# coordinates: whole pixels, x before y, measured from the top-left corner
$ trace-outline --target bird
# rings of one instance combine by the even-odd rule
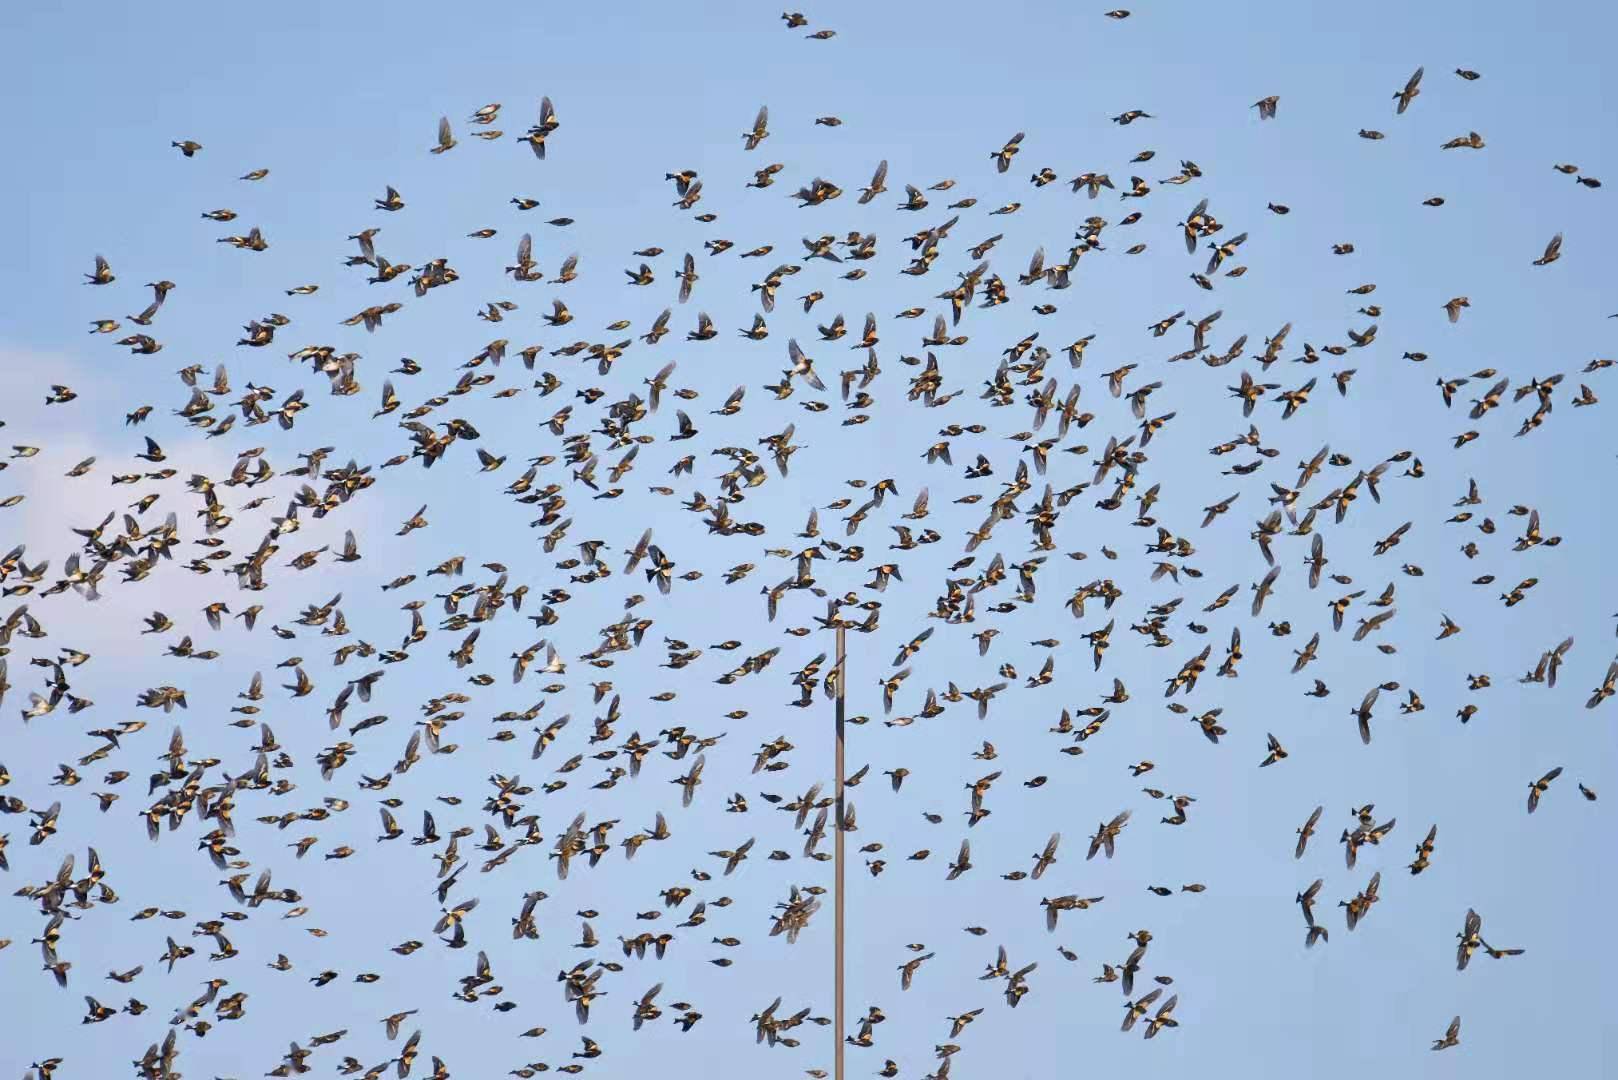
[[[1301,859],[1306,848],[1308,840],[1314,833],[1314,829],[1323,811],[1324,806],[1317,806],[1303,825],[1297,831],[1298,838],[1295,849],[1295,858]]]
[[[751,129],[743,134],[744,142],[744,149],[749,151],[754,150],[769,136],[768,125],[768,106],[761,106],[753,122]]]
[[[447,117],[441,117],[438,124],[436,145],[429,151],[434,154],[441,154],[457,145],[457,141],[454,137]]]
[[[1013,157],[1019,152],[1020,144],[1024,138],[1024,133],[1018,132],[1008,139],[1001,149],[990,155],[995,164],[997,172],[1004,173],[1008,171]]]
[[[1397,101],[1396,114],[1402,115],[1411,103],[1420,93],[1419,87],[1424,71],[1424,67],[1418,67],[1406,82],[1403,88],[1392,96]]]
[[[1538,807],[1541,798],[1555,779],[1560,776],[1563,770],[1561,766],[1557,766],[1548,771],[1537,780],[1530,783],[1527,804],[1528,813],[1532,814]]]
[[[1556,233],[1547,244],[1542,255],[1533,261],[1532,265],[1539,266],[1544,266],[1556,261],[1561,257],[1562,233]]]

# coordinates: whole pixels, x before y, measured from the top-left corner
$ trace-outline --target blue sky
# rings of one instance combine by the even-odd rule
[[[282,543],[276,563],[356,530],[365,560],[276,574],[257,598],[173,564],[88,606],[72,593],[30,601],[51,637],[11,643],[9,710],[41,681],[26,659],[72,645],[96,656],[69,676],[94,710],[0,724],[8,796],[65,807],[59,836],[31,849],[26,817],[5,817],[13,890],[95,844],[122,899],[64,928],[69,990],[38,969],[36,906],[18,897],[0,909],[0,1012],[17,1019],[0,1070],[62,1055],[61,1077],[114,1075],[216,974],[250,995],[246,1019],[181,1039],[187,1075],[254,1076],[275,1067],[288,1042],[347,1027],[312,1067],[388,1057],[379,1018],[416,1006],[424,1049],[464,1078],[569,1061],[581,1034],[551,973],[578,961],[576,909],[595,908],[601,940],[672,926],[635,920],[672,884],[734,898],[658,960],[627,961],[586,1029],[607,1052],[585,1074],[698,1076],[722,1053],[738,1074],[787,1076],[830,1065],[830,1028],[804,1027],[799,1049],[755,1047],[747,1018],[773,998],[831,1013],[830,904],[795,947],[764,935],[790,883],[831,885],[829,865],[763,858],[803,843],[760,791],[793,796],[830,777],[829,708],[793,710],[789,674],[832,643],[782,635],[824,608],[800,593],[770,625],[756,590],[787,575],[810,507],[838,539],[847,480],[895,478],[901,493],[861,528],[864,564],[817,566],[822,586],[860,592],[918,488],[928,486],[941,543],[903,554],[876,635],[851,635],[850,712],[880,717],[877,679],[926,618],[965,536],[1013,470],[1030,411],[977,399],[1002,350],[1037,328],[1064,393],[1075,377],[1096,420],[1050,456],[1057,490],[1090,478],[1095,451],[1137,426],[1101,373],[1134,362],[1127,388],[1162,379],[1148,415],[1170,413],[1126,511],[1105,515],[1086,491],[1064,511],[1033,605],[994,615],[1015,584],[981,596],[976,626],[937,626],[895,711],[914,714],[926,687],[989,685],[1006,662],[1019,673],[980,723],[969,701],[908,727],[852,727],[849,767],[870,764],[850,845],[849,1023],[880,1004],[876,1047],[848,1050],[849,1075],[930,1073],[951,1014],[986,1007],[958,1041],[957,1075],[1196,1065],[1220,1074],[1505,1076],[1536,1068],[1603,1076],[1614,1054],[1612,946],[1603,936],[1615,760],[1607,711],[1580,707],[1613,656],[1603,487],[1614,455],[1603,410],[1570,406],[1590,359],[1613,356],[1610,189],[1580,188],[1556,163],[1611,181],[1611,16],[1588,5],[1228,5],[1215,16],[1142,6],[1122,22],[1066,5],[816,6],[798,31],[757,5],[484,6],[458,17],[410,2],[379,12],[303,4],[247,14],[179,4],[4,12],[17,167],[0,173],[11,257],[0,263],[0,436],[42,450],[0,472],[0,551],[23,541],[57,573],[81,529],[150,491],[200,548],[190,472],[224,478],[239,452],[258,445],[281,472],[315,446],[372,466],[409,447],[397,427],[369,419],[385,377],[410,407],[451,386],[484,343],[616,342],[674,305],[669,338],[631,348],[606,380],[576,359],[545,357],[566,388],[541,400],[515,358],[427,420],[469,419],[506,466],[482,475],[465,443],[429,472],[412,463]],[[239,848],[312,909],[295,921],[266,906],[230,929],[242,957],[210,965],[192,925],[230,907],[194,820],[150,846],[136,812],[171,725],[131,706],[139,688],[171,682],[190,691],[186,743],[231,775],[251,765],[256,732],[227,726],[252,671],[265,672],[264,718],[297,761],[290,795],[242,797]],[[484,628],[477,667],[498,680],[480,691],[443,658],[464,635],[436,630],[348,718],[389,713],[330,785],[318,777],[323,705],[370,661],[332,668],[330,639],[267,635],[338,591],[354,635],[388,649],[410,624],[399,604],[448,590],[425,570],[454,555],[509,565],[513,584],[570,590],[559,625],[535,630],[510,611]],[[393,780],[401,825],[481,826],[489,774],[522,772],[548,842],[456,891],[483,901],[467,923],[515,1011],[448,998],[474,959],[428,937],[437,910],[428,850],[376,843],[376,796],[352,785],[395,761],[425,698],[455,689],[473,697],[447,735],[462,748]],[[560,451],[542,421],[572,403],[571,434],[599,425],[577,388],[624,396],[670,359],[696,401],[666,400],[620,500],[599,503],[553,464],[575,526],[554,556],[539,552],[533,511],[500,494],[532,456]],[[1246,601],[1265,568],[1248,535],[1270,492],[1325,443],[1354,461],[1312,481],[1309,500],[1404,449],[1425,466],[1320,530],[1343,585],[1306,586],[1307,538],[1280,537],[1277,593],[1256,621]],[[1206,449],[1249,428],[1224,389],[1255,363],[1166,365],[1190,334],[1145,331],[1179,309],[1223,312],[1214,346],[1294,327],[1271,383],[1321,383],[1293,420],[1266,400],[1250,420],[1280,455],[1246,478]],[[719,742],[695,807],[681,811],[666,758],[606,793],[590,758],[555,795],[536,789],[586,743],[594,678],[623,695],[617,739],[682,724]],[[963,318],[966,346],[937,350],[954,403],[933,411],[904,401],[906,366],[972,246],[992,234],[1013,302]],[[310,406],[290,433],[270,424],[207,441],[172,415],[188,396],[172,372],[194,361],[285,394],[305,386]],[[717,539],[650,484],[717,495],[718,446],[751,446],[793,422],[803,451],[734,509],[768,535]],[[1119,987],[1090,982],[1142,926],[1154,934],[1144,973],[1173,976],[1182,1026],[1149,1043],[1118,1034]],[[675,837],[558,882],[543,854],[577,811],[640,829],[663,809]],[[1475,380],[1446,411],[1433,382],[1490,367],[1518,383],[1565,374],[1543,428],[1512,438],[1533,399],[1467,421]],[[1216,665],[1233,625],[1245,635],[1240,678],[1205,678],[1187,705],[1224,710],[1218,747],[1162,707],[1155,687],[1208,642]],[[856,333],[871,310],[883,336],[871,423],[843,428],[834,375],[863,357],[813,329],[841,311]],[[392,261],[450,258],[463,280],[420,300],[340,265],[371,225]],[[1205,195],[1250,272],[1199,291],[1176,224]],[[1329,630],[1329,599],[1398,583],[1392,657]],[[1200,578],[1151,582],[1133,497],[1156,482],[1160,523],[1194,543]],[[1054,262],[1090,213],[1112,222],[1065,293],[1015,285],[1036,245]],[[153,328],[165,351],[142,358],[86,333],[90,320],[138,312],[159,277],[178,283]],[[250,551],[299,482],[284,476],[260,491],[229,490],[229,549]],[[705,572],[667,596],[615,572],[646,524],[679,566]],[[531,733],[492,743],[490,716],[539,701],[574,722],[540,762],[526,760]],[[604,676],[580,660],[633,591],[654,628]],[[831,386],[823,414],[768,399],[795,336]],[[339,399],[287,352],[320,342],[363,353],[360,395]],[[562,694],[508,683],[505,656],[546,635],[570,662]],[[98,744],[85,731],[137,717],[151,722],[74,789],[49,788],[54,769]],[[1116,675],[1132,694],[1077,757],[1047,728],[1108,692]],[[802,256],[801,236],[878,234],[865,280]],[[1521,957],[1454,970],[1452,944],[1469,906]],[[657,981],[705,1015],[688,1035],[663,1020],[631,1033],[630,1003]],[[931,275],[905,278],[906,238],[971,196]],[[213,665],[172,658],[136,631],[156,607],[222,657]],[[1368,801],[1398,828],[1347,872],[1335,836]],[[799,262],[761,343],[736,337],[758,307],[747,286],[787,260]],[[1405,718],[1384,693],[1367,748],[1347,711],[1372,684],[1416,687],[1428,708]],[[999,946],[1038,969],[1016,1011],[979,975]],[[142,432],[159,439],[179,476],[110,490],[104,476],[133,470]],[[1365,303],[1382,305],[1377,343],[1308,368],[1290,358],[1366,327]],[[1149,181],[1146,200],[1086,199],[1065,181],[1088,170]],[[1308,952],[1293,895],[1318,876],[1331,941]],[[250,820],[327,797],[350,799],[348,811],[278,832]],[[601,538],[615,577],[577,586],[554,563]],[[1084,836],[1124,807],[1135,813],[1113,860],[1083,861]],[[1022,521],[1006,521],[966,574],[1029,556]],[[516,144],[547,94],[562,120],[543,163]],[[676,210],[667,171],[698,171],[713,225]],[[1537,508],[1560,546],[1513,553],[1517,503]],[[266,603],[259,630],[208,631],[201,607]],[[1070,892],[1107,899],[1046,934],[1038,899]],[[1555,690],[1516,679],[1567,635],[1577,640]],[[1178,595],[1169,648],[1153,650],[1127,626]],[[1075,622],[1060,602],[1099,576],[1126,594]],[[1335,907],[1382,871],[1381,904],[1350,934]],[[547,281],[518,285],[499,273],[526,229]],[[275,311],[293,320],[264,351],[233,347],[240,326]],[[117,1007],[132,993],[152,1011],[81,1028],[81,993]],[[539,887],[541,941],[509,944],[506,919]],[[1066,839],[1044,881],[1007,881],[1055,829]],[[748,775],[755,747],[780,735],[795,743],[787,771]],[[965,784],[996,768],[989,817],[967,832]],[[920,460],[947,422],[990,428],[954,439],[954,469]],[[712,680],[747,654],[782,649],[768,671],[726,688]],[[337,322],[388,298],[406,304],[373,335]],[[957,183],[917,214],[898,211],[903,184]],[[319,688],[296,702],[274,687],[297,654]],[[703,276],[689,305],[673,304],[679,255],[691,250]],[[786,196],[817,174],[846,194],[804,210]],[[689,670],[662,670],[664,634],[708,651]],[[90,797],[107,767],[133,773],[105,816]],[[753,837],[754,856],[727,880],[708,853]],[[1414,879],[1403,867],[1430,824],[1440,830],[1432,868]],[[471,139],[468,115],[501,101],[500,141]],[[1197,797],[1179,829],[1141,786]],[[1294,830],[1318,803],[1327,809],[1310,852],[1292,860]],[[166,932],[200,951],[169,976],[156,961]],[[650,289],[623,283],[645,246],[664,247]],[[937,953],[902,994],[897,970],[913,941]],[[1567,769],[1529,819],[1523,788],[1555,764]],[[1486,500],[1470,524],[1446,523],[1471,477]],[[1099,675],[1079,635],[1118,621]],[[702,433],[684,449],[662,442],[683,404]],[[892,190],[860,208],[853,196],[885,158]],[[256,224],[271,247],[243,253],[213,239]],[[1390,97],[1421,64],[1424,93],[1398,118]],[[945,864],[969,834],[976,869],[946,885]],[[1291,677],[1291,652],[1319,628],[1321,660]],[[738,135],[769,105],[772,136],[749,154]],[[104,290],[77,285],[99,251],[119,276]],[[1426,1048],[1458,1012],[1463,1045],[1435,1057]],[[1015,131],[1028,134],[1006,175],[988,157]],[[451,118],[461,145],[430,157],[438,116]],[[1292,757],[1261,773],[1265,731],[1279,735]],[[1068,370],[1059,346],[1093,332],[1083,369]],[[736,383],[749,387],[740,416],[709,416]],[[185,921],[126,921],[148,904],[187,911]],[[1200,530],[1201,508],[1239,490],[1233,511]],[[718,339],[686,343],[698,309],[714,316]],[[538,320],[563,295],[577,320],[558,330]],[[874,840],[889,868],[872,879],[855,849]],[[500,298],[520,304],[498,327],[473,315]],[[1184,188],[1161,184],[1185,158],[1205,174]],[[1540,585],[1509,610],[1497,594],[1532,575]],[[581,278],[558,289],[547,278],[575,251]],[[767,162],[786,165],[768,190],[742,187]],[[1529,265],[1556,232],[1567,238],[1556,265]],[[1413,520],[1399,548],[1373,558],[1373,542]],[[397,215],[371,209],[391,183],[408,203]],[[663,475],[683,452],[698,455],[694,478]],[[979,451],[995,465],[984,482],[960,474]],[[1243,590],[1223,612],[1199,611],[1230,583]],[[1021,687],[1054,651],[1055,684]],[[80,393],[65,407],[41,404],[52,382]],[[1274,93],[1280,116],[1260,123],[1251,102]],[[735,587],[718,575],[743,560],[759,567]],[[880,772],[902,765],[913,773],[896,796]],[[1484,151],[1437,149],[1475,129]],[[227,229],[197,215],[223,206],[241,215]],[[122,415],[146,402],[154,419],[127,431]],[[1454,295],[1473,305],[1454,326],[1441,308]],[[426,502],[429,529],[393,535]],[[423,576],[400,593],[376,585],[406,571]],[[827,295],[808,317],[794,300],[814,287]],[[127,989],[102,976],[144,963]],[[1002,631],[984,659],[969,634]],[[1346,398],[1327,375],[1357,368]],[[301,862],[282,844],[320,837]],[[1465,631],[1435,642],[1443,613]],[[423,374],[386,375],[406,355]]]

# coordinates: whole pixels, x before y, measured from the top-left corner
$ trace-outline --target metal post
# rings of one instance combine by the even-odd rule
[[[844,625],[836,626],[836,651],[835,788],[836,830],[834,841],[835,906],[834,911],[835,964],[834,1029],[835,1046],[834,1065],[834,1080],[844,1080],[845,1028],[844,972],[845,944],[845,791],[845,712],[847,679]]]

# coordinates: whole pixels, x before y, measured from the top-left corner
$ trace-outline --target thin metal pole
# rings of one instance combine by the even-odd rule
[[[844,960],[845,956],[845,743],[844,739],[847,678],[845,644],[845,628],[840,624],[836,628],[836,658],[835,787],[836,829],[834,844],[835,905],[834,909],[835,967],[834,1032],[835,1041],[834,1080],[845,1080],[844,1064],[845,1042]]]

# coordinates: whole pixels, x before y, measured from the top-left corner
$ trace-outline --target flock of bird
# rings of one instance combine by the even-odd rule
[[[277,312],[249,320],[235,347],[291,362],[187,364],[172,382],[151,359],[185,281],[156,280],[137,315],[130,282],[161,271],[95,255],[83,302],[91,335],[128,348],[140,373],[127,379],[129,454],[54,460],[51,433],[75,428],[74,403],[99,388],[49,385],[50,429],[10,426],[0,506],[27,515],[43,485],[72,484],[94,511],[60,527],[52,550],[19,544],[0,557],[0,745],[29,755],[0,768],[0,873],[9,870],[6,842],[40,849],[59,868],[16,885],[6,980],[26,978],[18,954],[37,945],[42,989],[70,988],[84,1022],[125,1030],[143,1080],[173,1080],[192,1040],[226,1038],[252,1011],[249,991],[267,963],[276,977],[364,985],[384,980],[321,960],[321,898],[361,886],[342,864],[368,846],[408,840],[408,859],[369,859],[398,891],[435,895],[442,916],[391,952],[469,948],[459,1000],[496,1013],[521,1012],[511,1076],[585,1072],[617,1041],[651,1026],[727,1025],[772,1047],[801,1048],[825,1077],[831,1018],[778,997],[751,1015],[718,1015],[700,993],[744,957],[751,933],[828,943],[830,838],[841,825],[858,853],[857,873],[1082,880],[1085,863],[1153,843],[1140,811],[1183,826],[1197,810],[1193,776],[1144,787],[1135,807],[1088,807],[1077,852],[1059,829],[1032,855],[973,849],[972,831],[998,801],[1061,791],[1083,807],[1080,758],[1111,739],[1139,757],[1128,768],[1151,785],[1151,749],[1126,727],[1153,706],[1108,670],[1113,646],[1165,650],[1168,712],[1216,746],[1240,743],[1234,768],[1288,768],[1287,725],[1257,733],[1229,717],[1218,688],[1257,661],[1285,697],[1347,695],[1353,707],[1319,705],[1351,744],[1385,736],[1390,699],[1404,716],[1426,709],[1417,674],[1384,662],[1370,688],[1328,686],[1308,670],[1326,652],[1395,655],[1401,637],[1463,632],[1449,616],[1401,603],[1404,582],[1430,572],[1384,558],[1413,530],[1462,535],[1476,569],[1452,587],[1497,590],[1503,612],[1556,570],[1536,507],[1467,491],[1430,493],[1421,458],[1551,424],[1595,404],[1603,361],[1515,384],[1491,369],[1440,377],[1432,408],[1466,429],[1426,446],[1356,459],[1323,445],[1293,471],[1259,424],[1305,423],[1332,398],[1426,356],[1378,347],[1379,298],[1371,281],[1350,289],[1357,324],[1319,346],[1294,341],[1290,322],[1252,345],[1215,297],[1144,327],[1143,342],[1041,336],[1039,319],[1089,276],[1146,251],[1130,229],[1170,218],[1205,294],[1237,290],[1267,225],[1226,220],[1218,197],[1182,196],[1206,166],[1184,159],[1154,180],[1041,167],[1028,180],[1094,210],[1057,257],[964,233],[1025,203],[986,210],[964,193],[1008,173],[1027,152],[1021,131],[963,163],[964,179],[905,183],[895,203],[885,161],[851,194],[792,163],[767,163],[772,116],[762,107],[740,136],[742,160],[759,166],[663,176],[676,213],[706,227],[701,249],[540,255],[575,243],[569,217],[541,244],[521,224],[539,203],[511,198],[515,256],[504,272],[519,300],[478,300],[471,309],[493,335],[464,360],[393,366],[364,355],[366,336],[396,318],[452,319],[461,270],[448,258],[383,251],[409,186],[356,209],[344,281],[288,282]],[[783,777],[795,750],[822,742],[844,674],[857,726],[978,726],[959,811],[906,802],[909,768],[849,776],[849,804],[839,815],[827,776]],[[412,984],[370,1031],[288,1032],[265,1074],[450,1077],[461,1045],[451,1024],[417,1023]],[[1196,498],[1168,467],[1177,411],[1155,411],[1172,368],[1226,368],[1233,435],[1213,447],[1233,490]],[[1131,953],[1083,961],[1096,982],[1117,982],[1124,1032],[1170,1035],[1181,1023],[1175,982],[1142,928]],[[787,183],[800,206],[856,205],[868,224],[842,235],[784,224],[777,246],[724,238],[723,205]],[[881,475],[831,479],[809,452],[846,429],[937,409],[931,444],[908,447]],[[111,673],[128,698],[96,705],[81,690],[98,657],[70,646],[75,619],[113,592],[143,606],[145,624],[113,629],[149,658]],[[849,1049],[874,1048],[880,1077],[924,1072],[884,1045],[884,1010],[949,953],[999,930],[974,925],[963,942],[908,945],[890,986],[858,988],[873,1001],[849,1018]],[[432,156],[483,153],[467,141],[521,143],[542,163],[569,152],[566,113],[543,97],[525,133],[506,136],[500,103],[438,121]],[[502,495],[533,516],[504,559],[473,566],[434,537],[510,477]],[[119,895],[121,873],[149,843],[191,851],[218,871],[217,895]],[[1575,667],[1593,710],[1618,692],[1618,660],[1579,663],[1574,638],[1533,645],[1522,681],[1553,689]],[[416,469],[466,473],[465,505],[423,505],[387,536],[374,527],[372,487],[408,496]],[[709,259],[760,258],[749,325],[722,328],[703,311]],[[746,377],[718,401],[680,382],[680,369],[723,333],[737,369],[784,357],[777,378]],[[1008,714],[1047,722],[1050,769],[1005,797],[995,740],[1018,738]],[[1075,891],[1034,896],[992,913],[1070,932],[1098,904],[1144,906],[1151,900]],[[517,1000],[503,984],[567,924],[583,923],[551,1000]],[[307,412],[393,434],[398,453],[365,461],[341,445],[304,445]],[[1350,873],[1416,824],[1360,807],[1341,828]],[[644,326],[615,320],[597,341],[569,329],[626,285],[668,297]],[[1001,946],[981,977],[1011,1009],[1052,973]],[[612,867],[662,848],[671,867],[692,866],[654,896],[621,896]],[[1410,109],[1440,108],[1480,74],[1439,92],[1419,68],[1392,96],[1391,127]],[[943,1023],[930,1080],[944,1080],[992,998]],[[1457,968],[1524,949],[1483,939],[1483,916],[1456,912]],[[723,880],[768,873],[779,901],[768,911],[730,911]],[[1544,800],[1597,799],[1593,776],[1559,783],[1559,766],[1525,783],[1533,814]],[[378,588],[403,603],[399,624],[350,625],[343,601]],[[888,849],[889,823],[922,816],[952,856]],[[914,307],[863,314],[862,279],[903,274]],[[971,638],[988,675],[935,669],[933,636]],[[692,803],[720,800],[736,822],[734,842],[681,829]],[[765,628],[751,641],[703,616],[752,592]],[[275,228],[241,225],[242,213],[208,208],[248,259],[273,247]],[[1298,891],[1303,947],[1327,946],[1320,876]],[[1275,594],[1321,590],[1313,626],[1265,620]],[[1401,506],[1370,552],[1339,550],[1333,531]],[[131,918],[103,980],[80,929]],[[457,741],[493,740],[507,766],[485,778],[457,767]],[[312,323],[296,313],[314,294],[355,293],[343,327]],[[1380,868],[1336,903],[1353,932],[1379,903]],[[645,821],[577,811],[631,790],[662,804]],[[304,955],[270,950],[257,928],[273,918],[310,926]],[[1241,551],[1247,580],[1205,580],[1198,547]],[[1139,531],[1144,559],[1084,543],[1113,521]],[[621,613],[603,626],[568,618],[570,601],[606,593]],[[1437,823],[1415,825],[1413,877],[1444,855]],[[420,701],[388,695],[399,664],[445,688]],[[235,699],[196,694],[194,665],[230,668]],[[125,840],[99,851],[75,840],[82,822],[99,813]],[[633,685],[612,669],[659,652],[663,686]],[[702,682],[732,706],[720,715],[690,714],[678,703]],[[936,596],[914,571],[936,543],[952,560]],[[1035,608],[1046,635],[1009,642],[996,624]],[[654,508],[628,517],[612,510],[634,471]],[[70,1045],[39,1057],[26,1075],[73,1075]],[[1295,856],[1334,818],[1300,806]],[[385,542],[415,554],[373,574],[367,549]],[[275,182],[269,167],[243,173],[222,203]],[[826,631],[845,628],[852,672],[829,661]],[[1326,364],[1332,393],[1317,394],[1318,377],[1281,378],[1294,364]],[[1517,255],[1544,268],[1561,257],[1562,236]],[[894,214],[929,214],[907,235],[873,232]],[[1465,295],[1432,312],[1433,333],[1465,316]],[[1255,102],[1256,122],[1285,124],[1279,95]],[[467,419],[468,401],[506,409],[497,427]],[[802,507],[802,519],[749,512],[766,498]],[[786,28],[826,42],[835,35],[796,12]],[[1468,131],[1432,152],[1479,151],[1487,144]],[[892,662],[859,646],[895,628]],[[1158,896],[1198,895],[1204,882],[1152,886]],[[784,704],[803,709],[791,735],[776,733]],[[1461,1044],[1461,1017],[1449,1022],[1434,1051]],[[207,136],[171,148],[199,165]],[[1096,200],[1110,192],[1129,211],[1114,222]],[[1601,185],[1573,165],[1554,164],[1588,190]],[[228,467],[187,464],[226,446]],[[283,599],[319,577],[312,604]],[[1131,107],[1112,119],[1131,126],[1153,114]],[[201,582],[206,606],[175,608]],[[148,1039],[143,1012],[172,1018]],[[1270,202],[1268,227],[1281,228],[1288,206]]]

